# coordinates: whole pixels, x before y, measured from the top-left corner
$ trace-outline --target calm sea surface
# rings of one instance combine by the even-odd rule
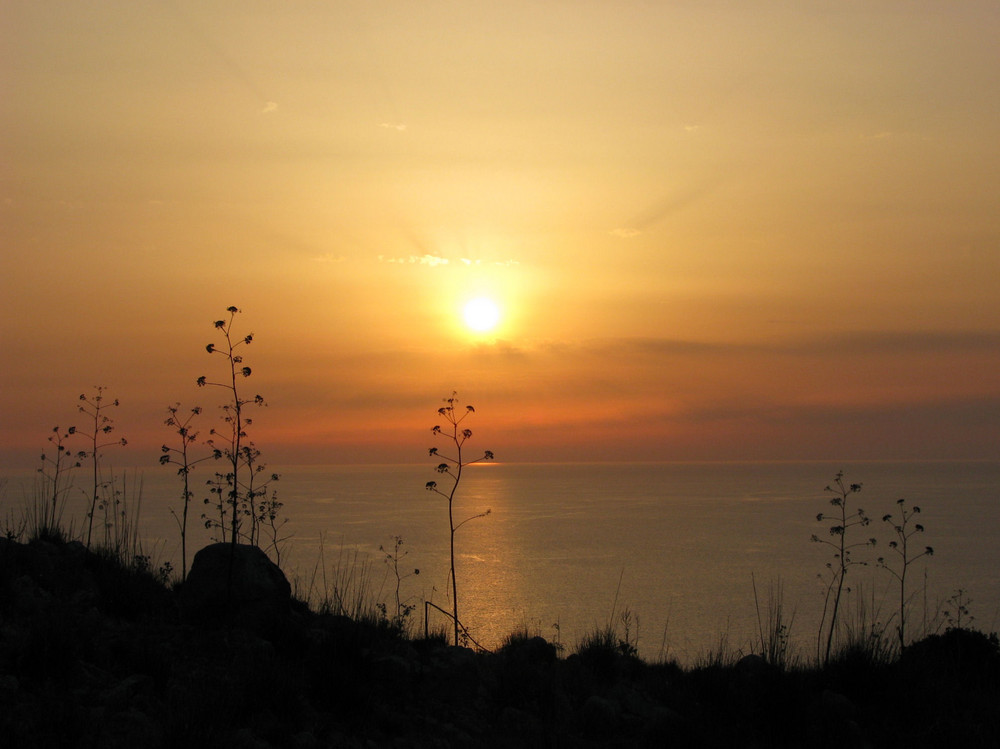
[[[817,576],[831,558],[825,546],[809,542],[812,533],[827,533],[815,516],[831,509],[825,488],[843,466],[847,482],[863,482],[863,491],[851,499],[874,519],[862,536],[877,535],[885,554],[890,528],[879,520],[902,497],[921,507],[919,546],[933,545],[936,555],[913,565],[915,627],[960,588],[968,592],[973,624],[990,631],[1000,626],[1000,463],[876,463],[837,465],[825,463],[561,464],[503,464],[475,466],[466,472],[456,502],[456,521],[491,509],[490,516],[464,524],[457,535],[460,617],[482,644],[492,646],[521,625],[572,648],[587,632],[628,610],[638,622],[639,652],[648,659],[667,655],[691,664],[726,638],[733,649],[745,648],[757,634],[753,579],[764,606],[770,585],[782,584],[786,615],[795,614],[791,637],[803,656],[813,654],[824,588]],[[446,500],[423,489],[427,481],[439,479],[431,466],[281,466],[278,488],[291,536],[282,563],[304,593],[320,557],[321,537],[328,578],[339,557],[369,560],[372,584],[389,603],[395,583],[378,549],[402,536],[405,568],[421,570],[402,582],[402,596],[419,605],[413,617],[422,627],[424,599],[448,609],[448,532]],[[143,470],[141,524],[147,547],[179,568],[180,538],[169,508],[178,506],[179,482],[167,467]],[[893,610],[892,579],[873,565],[852,573],[887,618]],[[30,497],[30,481],[10,475],[4,494],[4,518]],[[201,504],[197,505],[189,547],[196,548],[210,539],[198,523]],[[79,494],[68,502],[67,514],[82,518],[85,504]],[[447,623],[432,611],[432,626]],[[207,473],[195,481],[200,491]]]

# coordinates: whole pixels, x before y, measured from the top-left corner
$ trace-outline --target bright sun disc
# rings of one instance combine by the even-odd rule
[[[481,297],[470,301],[465,305],[463,313],[465,322],[470,329],[480,332],[488,331],[496,326],[500,318],[500,311],[496,303],[487,298]]]

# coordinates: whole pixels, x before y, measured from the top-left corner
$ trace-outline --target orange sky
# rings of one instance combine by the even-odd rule
[[[99,383],[120,399],[118,430],[132,442],[114,461],[155,464],[167,404],[205,405],[207,432],[216,401],[193,382],[223,364],[203,351],[227,305],[240,306],[237,330],[254,332],[251,388],[268,398],[253,436],[275,463],[421,461],[440,400],[454,390],[477,407],[475,440],[503,460],[996,458],[1000,426],[1000,65],[1000,7],[994,2],[464,2],[224,2],[220,0],[80,3],[1,0],[0,331],[0,463],[33,467],[52,426],[76,423],[76,397]],[[490,295],[504,310],[498,329],[475,335],[461,324],[464,301]]]

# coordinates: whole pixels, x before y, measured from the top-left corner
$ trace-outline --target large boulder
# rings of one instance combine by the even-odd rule
[[[257,546],[217,543],[205,547],[196,553],[186,580],[181,589],[180,603],[184,617],[191,621],[223,623],[242,627],[259,632],[269,630],[290,612],[291,587],[284,573]]]

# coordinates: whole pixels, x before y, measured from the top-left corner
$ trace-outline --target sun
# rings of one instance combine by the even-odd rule
[[[487,332],[496,327],[500,320],[501,315],[499,307],[493,300],[486,297],[479,297],[473,299],[466,304],[463,310],[464,321],[468,328],[477,332]]]

